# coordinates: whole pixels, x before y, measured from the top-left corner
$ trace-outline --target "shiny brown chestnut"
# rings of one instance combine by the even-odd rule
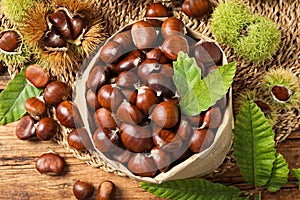
[[[0,49],[6,52],[15,52],[18,48],[20,46],[21,40],[20,36],[16,31],[12,30],[8,30],[0,33]]]
[[[292,95],[292,91],[287,88],[287,87],[279,85],[276,85],[271,88],[271,94],[275,100],[281,102],[285,102],[289,100]]]
[[[174,72],[172,64],[166,63],[168,64],[165,64],[161,65],[161,68],[159,72],[169,78],[172,78],[174,74]]]
[[[52,81],[54,82],[50,82],[46,87],[44,91],[44,99],[47,104],[51,106],[55,106],[67,99],[68,99],[71,93],[71,88],[65,83],[61,81]]]
[[[150,74],[159,72],[161,65],[162,64],[159,64],[157,60],[151,59],[147,59],[141,63],[138,67],[138,71],[137,73],[140,79],[145,83],[148,81],[148,77]]]
[[[195,129],[193,132],[193,134],[189,141],[189,146],[191,151],[195,153],[198,153],[210,147],[214,140],[215,136],[213,132],[211,130],[207,129]]]
[[[135,106],[126,101],[124,101],[119,107],[117,110],[117,119],[121,122],[129,124],[134,125],[138,124],[142,122],[144,117],[141,111]]]
[[[154,145],[152,138],[152,133],[149,127],[145,127],[132,125],[123,123],[120,128],[121,141],[126,148],[133,152],[137,152],[141,153],[150,151]]]
[[[165,64],[169,62],[169,60],[162,52],[160,48],[153,48],[153,49],[147,52],[146,55],[146,59],[151,60],[155,60],[159,62],[157,63],[164,64]]]
[[[203,43],[199,43],[194,46],[194,55],[197,62],[201,62],[206,66],[210,66],[216,64],[217,64],[221,61],[222,55],[221,51],[217,45],[213,42],[201,42]]]
[[[264,114],[265,116],[269,114],[270,114],[271,110],[270,106],[266,103],[261,100],[256,100],[254,101]]]
[[[46,153],[40,156],[37,160],[35,165],[38,172],[39,172],[42,174],[53,175],[57,175],[61,174],[64,170],[65,166],[65,162],[63,158],[57,154],[52,152],[50,153]]]
[[[89,136],[89,135],[86,129],[84,128],[77,128],[79,129],[74,129],[69,133],[67,137],[67,141],[70,147],[71,147],[77,150],[82,151],[90,149],[92,146]]]
[[[120,144],[120,139],[118,130],[115,130],[98,128],[95,132],[93,136],[93,139],[94,143],[98,150],[99,150],[104,153],[109,152],[115,152]]]
[[[175,95],[175,91],[176,91],[175,85],[172,79],[160,73],[153,73],[148,76],[147,83],[149,86],[151,88],[156,91],[157,95],[157,96],[166,97],[172,97]]]
[[[112,181],[106,180],[104,181],[103,181],[99,184],[97,192],[97,200],[113,200],[114,198],[115,192],[116,188],[115,190],[115,185]]]
[[[144,59],[144,55],[142,51],[138,50],[133,50],[127,54],[117,63],[110,68],[115,72],[120,73],[126,71],[128,71],[137,67]]]
[[[165,39],[166,39],[170,36],[176,34],[184,34],[184,27],[185,27],[183,22],[179,19],[175,17],[170,17],[166,19],[165,20],[162,24],[161,29],[162,27],[162,34]]]
[[[149,155],[144,153],[135,153],[137,154],[133,154],[131,158],[129,159],[128,164],[128,169],[133,173],[136,175],[146,177],[152,177],[156,175],[158,171],[155,163],[153,159],[149,153]]]
[[[35,123],[33,118],[29,116],[25,116],[21,118],[17,124],[15,133],[16,133],[17,138],[21,140],[27,140],[33,138],[35,135]]]
[[[177,60],[178,54],[181,51],[185,53],[189,53],[189,45],[187,40],[184,36],[177,34],[169,36],[165,39],[165,40],[162,45],[162,51],[166,57],[173,61]]]
[[[102,86],[98,91],[98,93],[97,98],[100,105],[110,111],[115,111],[123,101],[123,95],[117,84],[109,84]]]
[[[201,128],[209,128],[213,129],[217,128],[221,125],[222,119],[222,114],[220,108],[216,106],[214,106],[210,108],[205,112],[203,120],[203,124],[202,124]]]
[[[154,46],[157,39],[157,33],[154,27],[149,23],[145,21],[138,21],[132,25],[131,32],[133,42],[137,48],[142,50],[151,48]]]
[[[202,126],[204,117],[204,114],[206,113],[202,112],[198,114],[190,117],[189,119],[192,127],[198,127]]]
[[[117,128],[117,124],[115,120],[110,111],[104,108],[100,108],[95,112],[94,117],[94,119],[97,127],[102,128],[111,129],[115,129]]]
[[[113,62],[117,61],[119,57],[123,54],[123,49],[122,45],[114,41],[108,41],[106,44],[105,43],[101,49],[100,54],[99,56],[102,61],[107,64],[111,64]]]
[[[139,78],[136,73],[135,73],[132,71],[123,71],[125,72],[121,72],[117,78],[117,80],[116,84],[121,87],[126,88],[131,88],[131,89],[135,88],[136,84],[138,84],[140,82]]]
[[[179,119],[179,113],[177,105],[174,102],[170,101],[164,101],[157,105],[156,105],[151,114],[151,117],[154,122],[159,126],[165,128],[173,128],[177,123]]]
[[[114,152],[111,153],[110,156],[112,159],[124,164],[126,164],[130,158],[134,153],[126,149],[121,146],[121,147]]]
[[[54,119],[47,117],[43,117],[45,118],[41,118],[38,123],[36,129],[36,134],[39,139],[45,141],[47,141],[54,137],[59,131],[60,129],[58,124]]]
[[[188,140],[191,137],[192,133],[192,129],[190,124],[188,120],[189,119],[183,118],[182,118],[180,122],[179,126],[177,130],[177,134],[184,140]]]
[[[113,41],[114,41],[122,45],[123,49],[127,52],[128,51],[130,51],[134,49],[134,45],[132,40],[131,33],[130,31],[122,31],[124,32],[117,33],[113,39]]]
[[[32,64],[27,67],[25,71],[25,76],[28,81],[33,85],[38,88],[45,88],[48,83],[49,83],[50,79],[50,78],[47,72],[43,69],[41,65],[36,64]]]
[[[26,100],[24,104],[24,107],[27,113],[34,116],[42,116],[46,114],[47,110],[46,104],[43,101],[36,97],[31,97]]]
[[[67,128],[79,128],[83,126],[83,124],[78,108],[70,101],[64,100],[66,101],[61,102],[56,108],[56,116],[61,125],[65,126]]]
[[[67,15],[65,11],[61,10],[57,10],[57,11],[49,15],[49,19],[51,23],[60,34],[63,38],[67,40],[72,39],[72,28],[69,20]]]
[[[191,17],[198,18],[202,17],[207,14],[210,8],[210,1],[208,0],[185,0],[182,5],[182,10],[187,16]]]
[[[153,3],[151,4],[146,7],[146,11],[145,16],[148,17],[169,17],[170,15],[169,11],[165,6],[160,3]]]
[[[75,199],[82,200],[86,200],[93,196],[94,191],[94,187],[90,184],[84,181],[78,180],[74,183],[73,188],[73,195],[77,198]]]
[[[98,109],[102,106],[99,103],[96,95],[94,91],[93,93],[93,90],[89,89],[86,94],[86,100],[88,105],[93,111]]]
[[[71,18],[70,17],[70,22],[72,30],[72,39],[75,40],[82,34],[87,25],[87,20],[82,17],[78,15],[76,15]]]
[[[149,112],[151,108],[152,107],[160,102],[160,99],[156,96],[156,92],[151,88],[147,86],[142,86],[138,88],[137,96],[136,97],[136,101],[135,103],[137,108],[145,115],[149,115]]]
[[[136,104],[137,92],[136,90],[128,89],[124,88],[123,90],[122,88],[122,92],[125,100],[133,105],[135,105]]]
[[[172,152],[177,151],[181,148],[182,144],[182,140],[179,135],[178,135],[173,131],[168,129],[154,128],[153,133],[153,141],[157,148],[158,148],[165,151]]]
[[[166,172],[169,168],[172,162],[171,154],[156,147],[153,147],[151,150],[151,156],[153,159],[158,169],[162,172]]]
[[[66,40],[61,36],[59,34],[57,30],[56,29],[52,29],[51,31],[46,33],[44,37],[43,37],[41,41],[41,45],[47,50],[53,50],[53,47],[55,50],[59,50],[61,48],[66,48],[68,44]]]
[[[87,87],[90,89],[91,89],[96,92],[96,91],[106,83],[108,79],[108,76],[109,72],[107,68],[103,66],[97,65],[92,68],[89,74],[88,78],[86,82]]]

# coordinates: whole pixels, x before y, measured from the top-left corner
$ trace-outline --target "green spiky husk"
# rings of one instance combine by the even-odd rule
[[[265,92],[269,94],[268,96],[269,100],[273,105],[281,107],[286,109],[290,109],[294,107],[299,107],[300,103],[300,79],[289,70],[287,69],[282,68],[279,68],[275,69],[271,69],[267,72],[262,81],[262,87]],[[271,94],[272,87],[276,85],[283,86],[290,90],[292,93],[288,101],[284,102],[279,102],[274,99]]]
[[[233,47],[237,55],[237,56],[241,57],[247,61],[254,62],[259,62],[263,61],[267,59],[271,59],[277,50],[279,46],[281,39],[281,34],[275,23],[269,19],[265,17],[254,15],[254,22],[248,26],[247,25],[246,32],[246,36],[241,36],[239,40]]]

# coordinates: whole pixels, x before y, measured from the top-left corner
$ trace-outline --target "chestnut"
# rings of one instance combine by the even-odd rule
[[[209,128],[213,129],[217,128],[221,125],[222,119],[222,114],[220,108],[216,106],[209,108],[205,113],[203,120],[203,123],[201,127],[199,128]]]
[[[182,140],[179,135],[178,135],[173,131],[168,129],[154,128],[153,133],[153,141],[157,148],[158,148],[165,151],[172,152],[177,151],[181,148],[182,144]]]
[[[159,64],[157,60],[153,60],[147,59],[141,63],[138,67],[138,71],[137,73],[140,79],[145,83],[148,81],[148,76],[153,73],[158,72],[159,72],[161,65],[162,64]]]
[[[156,96],[156,92],[151,88],[147,86],[142,86],[138,88],[138,90],[136,98],[136,103],[135,103],[137,108],[145,115],[149,115],[150,108],[154,106],[154,105],[159,103],[160,101],[160,99]]]
[[[165,64],[161,65],[160,73],[169,78],[172,78],[174,74],[174,72],[172,64],[166,63],[168,64]]]
[[[191,151],[195,153],[198,153],[210,147],[214,140],[215,136],[213,132],[211,130],[207,129],[195,129],[193,132],[192,136],[189,141],[189,146]]]
[[[122,92],[125,100],[133,105],[135,105],[136,104],[137,92],[138,91],[134,90],[124,88],[123,90],[122,88]]]
[[[120,138],[118,134],[118,130],[114,130],[103,128],[105,129],[99,128],[95,131],[95,132],[93,136],[93,140],[97,149],[101,151],[103,153],[116,151],[120,143]]]
[[[152,133],[149,127],[136,126],[128,124],[123,123],[120,128],[121,141],[126,148],[133,152],[137,152],[141,153],[150,151],[151,149],[154,145],[152,138]]]
[[[114,65],[111,66],[111,69],[115,72],[120,73],[126,71],[128,71],[137,67],[144,59],[144,55],[142,51],[138,50],[133,50],[124,56],[119,62]]]
[[[76,198],[76,199],[81,200],[86,200],[90,198],[93,194],[94,191],[94,187],[90,184],[86,182],[79,180],[78,180],[74,183],[73,188],[73,193]]]
[[[155,60],[159,63],[161,64],[165,64],[169,62],[169,60],[162,52],[160,48],[153,48],[153,49],[147,52],[146,55],[146,59],[151,60]]]
[[[19,34],[16,31],[12,30],[8,30],[0,33],[0,49],[7,52],[14,52],[18,49],[21,42],[21,38]]]
[[[153,3],[149,5],[146,8],[146,12],[145,16],[148,17],[169,17],[170,15],[169,11],[168,10],[165,6],[160,3]]]
[[[89,107],[94,111],[100,108],[101,106],[98,101],[97,96],[93,90],[91,89],[89,89],[86,94],[86,100]]]
[[[25,71],[25,76],[28,81],[34,86],[37,88],[45,88],[48,83],[49,83],[50,79],[49,75],[48,74],[40,65],[36,64],[32,64],[27,67]]]
[[[82,151],[90,149],[92,146],[89,135],[86,129],[84,128],[77,128],[79,129],[74,129],[69,133],[67,137],[67,141],[70,147],[71,147],[77,150]]]
[[[182,5],[182,10],[186,15],[190,17],[199,18],[207,14],[210,8],[210,1],[208,0],[185,0]]]
[[[126,101],[124,101],[119,107],[117,110],[117,117],[120,122],[128,123],[129,124],[133,125],[138,124],[142,122],[144,117],[141,111],[135,106]]]
[[[289,100],[292,94],[292,91],[287,88],[287,87],[279,85],[276,85],[271,88],[271,94],[274,99],[279,102],[285,102]]]
[[[166,172],[169,168],[171,163],[172,163],[172,159],[170,154],[169,153],[162,150],[156,147],[153,147],[151,151],[151,156],[153,159],[158,169],[162,172]]]
[[[87,20],[78,15],[76,15],[71,18],[70,17],[70,22],[72,30],[72,39],[75,40],[81,35],[86,27],[87,24],[86,23]]]
[[[160,73],[153,73],[148,76],[147,85],[148,83],[149,87],[156,91],[157,95],[157,96],[166,97],[173,97],[175,94],[176,88],[174,83],[172,79]]]
[[[94,117],[94,119],[97,127],[111,129],[115,129],[117,128],[117,124],[115,120],[110,111],[104,108],[100,108],[95,112]]]
[[[134,43],[137,48],[142,50],[151,48],[154,46],[157,39],[157,33],[154,27],[149,23],[145,21],[138,21],[132,25],[131,31],[132,39]]]
[[[150,154],[141,153],[137,153],[132,155],[128,162],[128,169],[133,173],[136,175],[146,177],[152,177],[156,175],[158,170],[154,161]]]
[[[121,72],[118,77],[116,82],[118,86],[126,88],[135,88],[135,85],[139,83],[139,78],[136,73],[135,73],[132,71],[123,71],[125,72]]]
[[[54,119],[47,117],[43,117],[45,118],[40,119],[37,125],[36,130],[36,134],[38,138],[44,141],[47,141],[54,137],[58,133],[60,129],[58,124]]]
[[[174,34],[184,34],[185,29],[183,28],[185,27],[183,22],[179,19],[175,17],[170,17],[166,19],[165,19],[161,26],[162,30],[161,29],[163,37],[166,39],[170,36]]]
[[[40,174],[54,175],[58,175],[62,173],[65,167],[65,162],[63,158],[57,154],[55,153],[49,152],[51,153],[46,153],[40,156],[36,161],[36,165],[35,165],[38,172],[42,173]]]
[[[56,108],[56,116],[61,125],[65,126],[67,128],[74,128],[78,127],[78,128],[83,126],[83,124],[78,108],[70,101],[64,100],[66,101],[61,102]]]
[[[227,95],[225,95],[220,99],[216,102],[216,104],[219,108],[220,107],[221,110],[224,110],[226,108],[227,104]]]
[[[16,132],[15,132],[18,139],[22,140],[26,140],[30,139],[35,136],[35,127],[34,125],[35,123],[33,118],[29,116],[25,116],[21,118],[17,124],[16,128]]]
[[[194,46],[194,55],[197,62],[201,62],[206,66],[210,66],[216,64],[217,64],[221,61],[222,55],[221,51],[217,45],[213,42],[201,42],[203,43],[199,43]]]
[[[46,114],[47,110],[46,104],[43,101],[36,97],[31,97],[26,100],[24,104],[25,109],[30,115],[37,116],[42,116]]]
[[[56,50],[62,48],[66,48],[68,44],[66,40],[61,36],[60,36],[58,31],[56,29],[52,29],[51,31],[46,33],[44,37],[43,37],[41,41],[41,45],[47,50],[54,50],[51,48],[54,48]]]
[[[159,126],[165,128],[173,128],[177,123],[179,119],[179,111],[177,106],[174,102],[170,101],[165,101],[155,106],[151,114],[151,117],[154,122]]]
[[[102,86],[98,91],[98,93],[97,98],[100,105],[110,111],[115,111],[123,101],[123,96],[121,91],[117,85],[115,84],[109,84]]]
[[[126,149],[121,146],[121,147],[114,152],[111,153],[110,156],[112,159],[124,164],[126,164],[130,158],[134,153]]]
[[[270,114],[271,110],[270,106],[264,102],[260,100],[256,100],[254,101],[264,114],[265,116],[269,114]]]
[[[103,181],[99,184],[97,192],[97,200],[113,200],[114,198],[115,192],[116,188],[115,190],[115,185],[112,181],[106,180],[104,181]]]
[[[44,91],[44,99],[47,104],[51,106],[55,106],[67,99],[68,99],[71,93],[71,88],[65,83],[61,81],[56,81],[49,83],[46,87]]]
[[[202,126],[205,112],[202,112],[198,114],[190,117],[189,119],[192,127],[198,127]]]
[[[88,78],[86,82],[88,88],[93,89],[91,90],[96,91],[105,84],[108,78],[108,75],[109,73],[107,68],[102,66],[97,65],[92,68],[89,74]]]
[[[100,55],[99,56],[102,61],[107,64],[109,64],[113,62],[117,61],[117,60],[123,53],[123,49],[122,45],[114,41],[109,41],[105,44],[104,44],[100,51]]]
[[[162,51],[166,57],[173,61],[177,60],[178,54],[181,51],[185,53],[189,53],[189,45],[187,40],[184,36],[177,34],[169,36],[165,39],[165,40],[162,45]]]
[[[72,39],[72,30],[71,25],[68,18],[67,14],[63,10],[59,10],[49,15],[49,20],[55,28],[60,34],[63,38],[67,40]]]
[[[192,129],[188,120],[189,119],[183,118],[182,118],[180,122],[179,126],[177,130],[177,134],[184,140],[188,140],[191,137],[192,133]]]
[[[113,41],[114,41],[120,44],[126,52],[129,51],[133,50],[134,49],[134,45],[132,40],[131,33],[130,31],[122,31],[124,32],[117,33],[113,39]]]

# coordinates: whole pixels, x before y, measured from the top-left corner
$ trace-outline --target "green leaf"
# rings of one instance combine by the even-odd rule
[[[28,83],[24,75],[25,71],[25,67],[20,73],[16,75],[14,79],[8,84],[6,89],[1,92],[0,97],[0,124],[5,124],[10,123],[16,121],[22,117],[26,112],[24,106],[25,101],[29,98],[32,97],[40,95],[43,90],[42,89],[38,89],[28,84]]]
[[[293,174],[298,180],[299,182],[300,178],[300,168],[296,168],[298,169],[292,169],[291,174],[292,172],[292,176]],[[299,185],[299,191],[300,189],[300,183]]]
[[[246,181],[250,184],[258,186],[263,186],[267,183],[270,178],[272,172],[273,166],[275,159],[275,155],[276,151],[274,147],[275,143],[274,139],[275,135],[270,124],[259,107],[252,101],[248,100],[242,106],[239,113],[236,118],[233,133],[234,131],[234,142],[233,146],[235,158],[240,168],[242,174]]]
[[[261,200],[261,193],[259,193],[254,196],[254,200]]]
[[[204,179],[184,179],[180,180],[169,181],[161,184],[156,184],[141,182],[140,185],[143,189],[161,198],[164,198],[176,200],[217,200],[229,200],[237,198],[241,193],[239,189],[233,186],[225,186],[217,183],[213,183]]]
[[[267,188],[270,192],[274,192],[278,191],[281,187],[287,183],[288,179],[289,170],[288,165],[284,158],[283,157],[279,152],[278,154],[277,152],[275,161],[274,161],[272,174],[270,179],[266,186],[267,186]]]
[[[198,67],[194,58],[189,58],[187,54],[180,52],[177,61],[173,62],[174,70],[174,74],[173,79],[179,93],[182,98],[180,102],[181,112],[188,116],[192,116],[198,114],[202,111],[206,110],[217,102],[221,98],[225,95],[232,84],[236,69],[236,64],[237,63],[233,62],[227,65],[221,66],[216,69],[205,78],[201,79],[201,71],[199,67]]]

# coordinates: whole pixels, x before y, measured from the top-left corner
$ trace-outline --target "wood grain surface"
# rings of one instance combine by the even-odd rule
[[[16,123],[12,123],[5,126],[0,126],[0,200],[48,200],[75,199],[72,192],[73,183],[78,179],[92,183],[96,189],[102,180],[112,180],[116,185],[117,189],[115,199],[160,199],[138,187],[139,182],[126,177],[121,177],[101,170],[88,165],[82,161],[77,159],[68,151],[53,141],[19,141],[15,135],[15,129]],[[59,176],[52,176],[42,175],[37,172],[35,168],[35,162],[38,156],[50,150],[54,151],[63,157],[68,165],[65,171],[65,175]],[[300,131],[297,131],[290,135],[287,140],[278,145],[277,150],[282,153],[289,164],[289,168],[300,168]],[[274,194],[262,189],[262,199],[271,200],[293,200],[300,199],[300,192],[298,189],[298,181],[290,174],[288,183],[279,191]],[[214,178],[208,178],[209,180],[227,185],[234,185],[246,192],[251,193],[258,190],[245,182],[236,166],[230,169],[221,176]],[[3,89],[7,81],[0,77],[0,90]],[[92,199],[96,200],[96,193],[95,191]]]

